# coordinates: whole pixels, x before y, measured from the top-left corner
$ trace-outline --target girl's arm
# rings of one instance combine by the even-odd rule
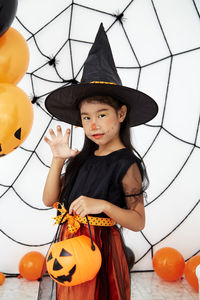
[[[51,139],[48,139],[45,135],[44,139],[46,143],[47,142],[51,149],[53,156],[52,162],[49,171],[46,181],[43,193],[43,203],[47,206],[53,206],[54,203],[58,201],[60,194],[62,185],[61,174],[61,173],[65,160],[79,153],[77,149],[73,150],[69,147],[69,141],[70,131],[68,128],[63,136],[61,128],[58,124],[57,129],[57,136],[51,128],[50,131]]]
[[[57,202],[61,191],[62,182],[61,181],[61,173],[65,160],[61,158],[57,158],[53,157],[51,165],[49,171],[46,181],[45,186],[43,192],[43,197],[42,199],[44,204],[49,207],[49,206],[53,206],[54,203]]]
[[[107,215],[117,223],[124,227],[134,231],[140,231],[144,228],[145,224],[145,215],[143,202],[139,202],[136,206],[134,210],[130,209],[124,209],[105,201],[104,206],[104,213]]]

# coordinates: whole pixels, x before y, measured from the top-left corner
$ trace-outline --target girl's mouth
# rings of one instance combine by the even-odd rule
[[[93,134],[92,136],[96,139],[101,139],[99,138],[103,137],[104,134]]]

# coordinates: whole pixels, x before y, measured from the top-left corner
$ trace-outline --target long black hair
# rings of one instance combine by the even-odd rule
[[[96,144],[85,135],[85,138],[82,150],[75,156],[71,158],[67,161],[65,174],[64,177],[64,188],[61,194],[60,200],[61,204],[63,201],[67,209],[67,202],[68,196],[71,190],[77,174],[79,169],[89,155],[93,153],[98,149],[98,145]],[[145,165],[140,155],[133,146],[131,142],[131,138],[129,122],[129,110],[127,106],[127,114],[125,119],[120,125],[120,129],[119,136],[121,141],[126,148],[134,152],[140,162],[139,166],[143,181],[141,194],[147,189],[149,184],[149,180],[147,174]],[[117,113],[121,107],[122,107],[123,103],[109,96],[93,96],[88,98],[80,100],[77,105],[77,109],[81,110],[80,109],[81,102],[84,100],[90,103],[95,102],[107,104],[114,108]]]

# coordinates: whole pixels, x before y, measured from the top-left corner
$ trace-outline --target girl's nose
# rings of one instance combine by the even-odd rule
[[[92,123],[91,128],[92,130],[96,130],[96,123]]]

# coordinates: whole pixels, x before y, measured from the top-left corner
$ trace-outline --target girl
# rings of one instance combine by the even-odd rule
[[[121,82],[115,68],[105,32],[101,25],[97,36],[84,67],[82,84],[59,89],[51,94],[46,101],[46,107],[53,115],[66,122],[76,125],[82,126],[85,133],[85,141],[80,154],[77,149],[70,149],[69,145],[70,129],[63,134],[60,126],[57,126],[57,133],[50,129],[51,139],[44,138],[51,148],[53,156],[52,163],[47,178],[43,194],[43,201],[46,206],[52,206],[58,201],[63,204],[70,214],[79,216],[83,218],[88,215],[93,216],[98,225],[91,225],[92,237],[102,253],[102,264],[100,270],[94,279],[82,284],[71,287],[66,287],[58,284],[56,291],[53,287],[49,296],[42,298],[42,292],[39,293],[39,299],[80,300],[130,300],[130,288],[129,271],[126,256],[126,252],[120,229],[117,224],[134,231],[139,231],[143,229],[145,224],[145,216],[143,198],[143,193],[148,182],[144,165],[141,160],[134,154],[130,139],[130,126],[138,125],[153,118],[157,112],[157,106],[151,98],[140,92],[121,86]],[[68,238],[83,234],[89,236],[88,225],[80,222],[80,228],[76,233],[68,234]],[[62,225],[60,233],[60,240],[65,239],[68,229],[67,222]],[[66,160],[68,160],[65,175],[61,177],[61,171]],[[105,79],[102,83],[102,70]],[[91,61],[95,57],[95,64]],[[94,68],[93,73],[90,68]],[[107,226],[103,226],[106,222]]]

